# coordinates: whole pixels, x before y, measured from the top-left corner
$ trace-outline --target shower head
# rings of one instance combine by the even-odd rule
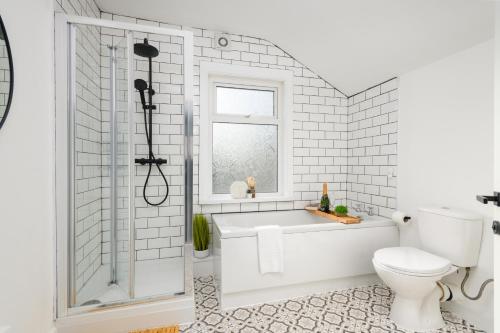
[[[134,53],[139,56],[148,58],[152,58],[157,57],[159,53],[158,49],[148,43],[148,39],[146,38],[145,38],[143,43],[135,43],[134,46]]]
[[[139,91],[143,91],[147,89],[148,87],[147,82],[141,79],[135,79],[134,84],[135,89],[137,89]]]
[[[134,84],[135,89],[136,89],[139,91],[142,105],[145,106],[146,104],[144,91],[148,88],[147,82],[141,79],[135,79]]]

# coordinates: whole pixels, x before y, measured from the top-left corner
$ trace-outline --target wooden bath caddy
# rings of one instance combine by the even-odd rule
[[[337,216],[332,213],[334,212],[327,213],[323,212],[318,209],[318,207],[313,207],[307,206],[309,207],[305,207],[305,210],[315,215],[323,217],[331,220],[335,222],[346,224],[356,224],[361,222],[361,219],[358,217],[348,215],[346,216]]]

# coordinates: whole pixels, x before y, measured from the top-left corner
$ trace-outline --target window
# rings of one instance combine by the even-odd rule
[[[247,202],[292,200],[292,137],[291,133],[292,129],[292,74],[288,71],[201,62],[200,67],[200,95],[201,99],[200,132],[199,189],[200,203]],[[249,175],[256,179],[256,199],[233,199],[230,194],[230,186],[235,181],[245,181]]]
[[[273,117],[275,116],[276,98],[277,89],[259,87],[237,86],[233,86],[221,83],[216,85],[216,113],[219,114],[248,116],[262,116]]]

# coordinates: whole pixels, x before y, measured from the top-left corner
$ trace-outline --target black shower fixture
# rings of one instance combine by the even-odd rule
[[[134,53],[139,56],[147,58],[149,63],[148,82],[141,79],[136,79],[134,82],[134,88],[139,91],[144,117],[145,131],[148,147],[148,158],[143,158],[135,159],[135,162],[149,167],[147,175],[143,188],[143,198],[149,205],[156,206],[160,205],[165,202],[169,194],[169,184],[161,168],[161,164],[166,164],[167,160],[160,158],[156,158],[153,152],[152,145],[153,141],[152,128],[152,111],[156,109],[156,105],[154,105],[152,100],[155,93],[152,87],[152,58],[157,57],[159,53],[158,49],[148,43],[148,40],[145,38],[143,43],[138,43],[134,44]],[[146,191],[151,173],[153,164],[157,167],[166,185],[166,192],[162,200],[156,203],[150,202],[146,195]],[[146,102],[145,92],[147,91],[148,95],[148,101]]]
[[[148,85],[147,85],[146,81],[145,81],[141,79],[137,79],[134,81],[134,85],[135,89],[139,91],[142,105],[143,105],[143,109],[146,104],[145,96],[144,91],[147,90]]]
[[[153,58],[158,57],[159,53],[158,49],[148,43],[148,39],[146,38],[145,38],[143,43],[138,43],[134,44],[134,53],[139,56],[147,58]]]

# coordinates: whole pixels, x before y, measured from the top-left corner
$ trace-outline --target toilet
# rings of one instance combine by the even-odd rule
[[[372,260],[375,270],[381,279],[395,294],[394,302],[391,306],[390,317],[399,327],[414,331],[425,331],[439,329],[445,325],[440,310],[440,303],[445,297],[445,287],[439,282],[443,277],[454,272],[460,267],[473,267],[477,265],[481,241],[483,221],[481,216],[474,213],[443,207],[426,207],[419,209],[417,225],[420,238],[421,248],[407,247],[395,247],[379,249],[375,252]]]

